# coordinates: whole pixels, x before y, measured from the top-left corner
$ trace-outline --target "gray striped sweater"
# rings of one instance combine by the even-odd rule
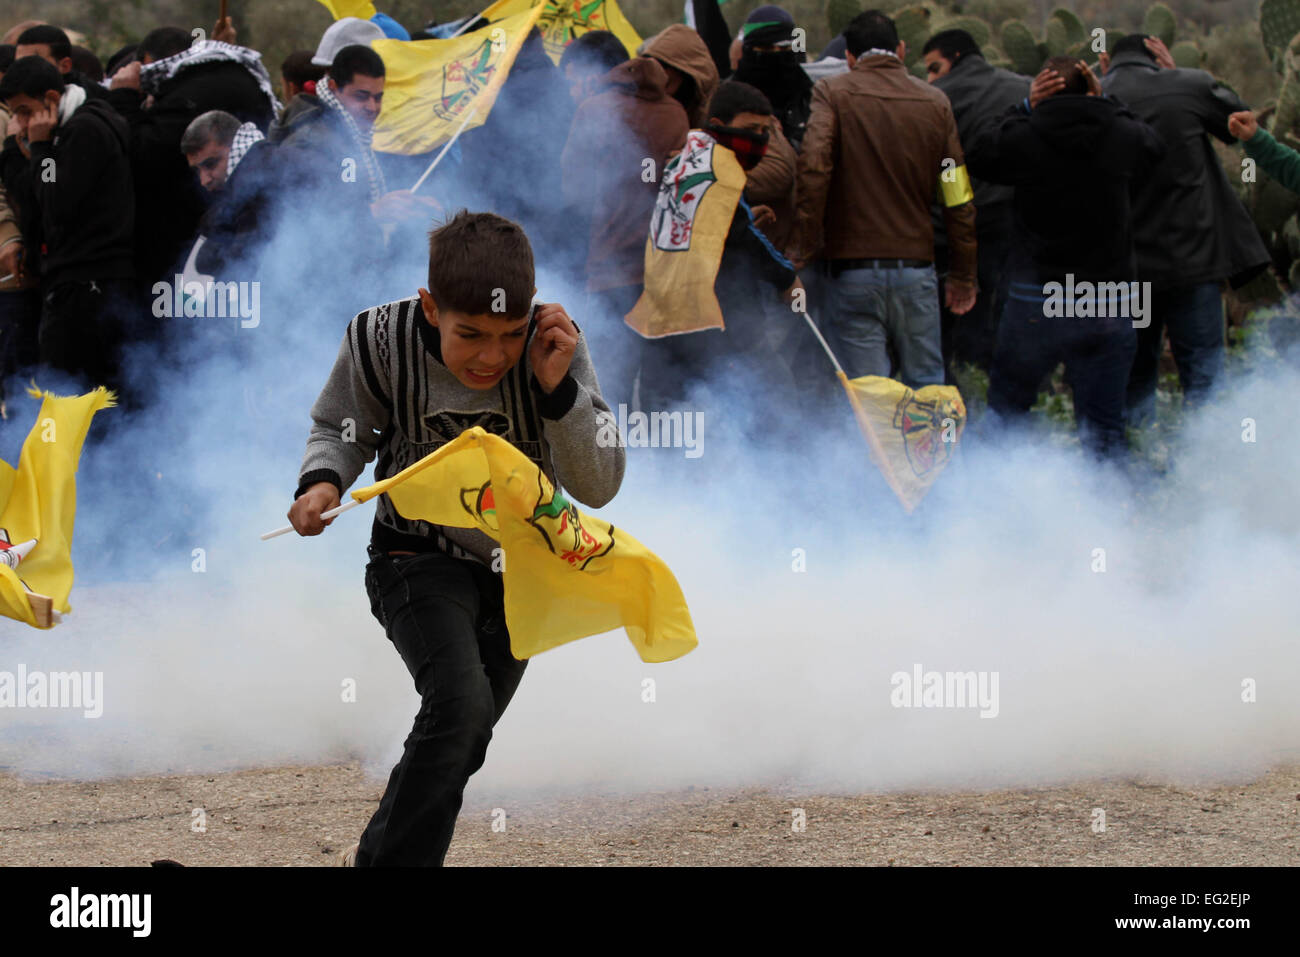
[[[426,320],[417,297],[372,307],[351,320],[331,374],[311,410],[313,421],[295,497],[315,482],[330,481],[344,493],[377,454],[376,481],[390,477],[477,425],[508,440],[572,497],[594,508],[608,503],[621,486],[626,454],[618,442],[598,442],[600,416],[609,416],[582,333],[565,379],[549,396],[541,392],[529,368],[527,345],[520,361],[492,389],[476,390],[463,385],[442,363],[438,330]],[[491,565],[496,542],[476,529],[450,528],[400,516],[385,495],[378,497],[371,544],[379,550],[438,550]],[[530,343],[536,328],[531,323],[526,337]]]

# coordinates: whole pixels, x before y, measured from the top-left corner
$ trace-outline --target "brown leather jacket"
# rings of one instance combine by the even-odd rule
[[[796,260],[894,258],[934,261],[931,205],[940,194],[941,176],[950,169],[943,193],[958,194],[967,182],[962,149],[949,101],[941,91],[912,76],[897,58],[880,53],[859,58],[851,71],[819,81],[813,91],[812,110],[798,162],[798,229],[793,250]],[[950,248],[950,277],[958,282],[976,283],[975,209],[967,184],[962,198],[953,194],[944,209]]]
[[[748,173],[744,196],[751,206],[765,205],[771,208],[777,219],[761,227],[764,233],[778,250],[784,252],[793,235],[796,222],[795,183],[797,156],[794,149],[784,135],[779,122],[775,120],[771,126],[768,147],[762,160]]]

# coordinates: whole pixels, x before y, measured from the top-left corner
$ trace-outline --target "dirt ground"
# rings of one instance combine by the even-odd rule
[[[470,791],[446,863],[455,865],[1294,865],[1300,862],[1300,766],[1275,770],[1244,786],[1191,788],[1118,781],[1063,787],[977,793],[867,794],[847,797],[766,790],[723,791],[705,788],[631,796],[593,794],[508,801],[500,808]],[[267,768],[229,773],[79,782],[38,782],[0,775],[0,865],[143,865],[166,858],[188,865],[325,865],[356,840],[382,792],[382,782],[366,780],[357,766]],[[1105,831],[1094,832],[1095,807],[1105,811]],[[801,808],[805,827],[795,830]]]

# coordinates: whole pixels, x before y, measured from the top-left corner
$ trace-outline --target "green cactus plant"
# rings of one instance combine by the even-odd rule
[[[828,0],[825,11],[828,26],[833,37],[842,33],[852,19],[863,11],[858,0]]]
[[[1271,131],[1275,137],[1280,139],[1287,134],[1300,129],[1300,33],[1290,41],[1284,58],[1285,72],[1279,93],[1276,111],[1274,115]]]
[[[942,30],[959,29],[967,32],[981,49],[989,45],[992,38],[992,30],[986,22],[976,17],[962,17],[944,23],[938,28]]]
[[[910,66],[920,59],[922,47],[930,35],[930,12],[926,7],[913,6],[899,10],[893,17],[900,40],[906,44],[905,61]]]
[[[1053,11],[1051,17],[1061,22],[1066,30],[1069,45],[1078,44],[1086,39],[1088,35],[1086,28],[1080,19],[1070,10],[1063,8],[1059,8]]]
[[[1039,52],[1037,43],[1026,25],[1019,20],[1011,20],[1004,24],[1000,33],[1000,39],[1002,51],[1012,63],[1015,71],[1028,76],[1036,75],[1041,67],[1043,59]]]
[[[1203,55],[1201,49],[1196,43],[1189,41],[1179,41],[1170,48],[1170,53],[1176,65],[1181,68],[1199,68],[1201,64]]]
[[[1173,10],[1161,3],[1155,3],[1147,10],[1144,20],[1143,32],[1149,35],[1159,37],[1166,46],[1171,48],[1174,44],[1177,28],[1177,23]]]
[[[1064,23],[1054,17],[1048,20],[1046,25],[1045,42],[1050,56],[1064,55],[1070,45],[1070,41],[1067,29]]]
[[[1263,0],[1260,11],[1260,30],[1264,44],[1279,71],[1281,70],[1281,58],[1290,41],[1300,30],[1300,4],[1293,0]]]

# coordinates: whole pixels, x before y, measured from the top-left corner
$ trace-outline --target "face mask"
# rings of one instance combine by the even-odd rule
[[[708,131],[720,145],[732,150],[741,166],[746,171],[753,169],[760,161],[766,152],[769,136],[766,132],[760,134],[746,129],[714,126],[710,125]]]

